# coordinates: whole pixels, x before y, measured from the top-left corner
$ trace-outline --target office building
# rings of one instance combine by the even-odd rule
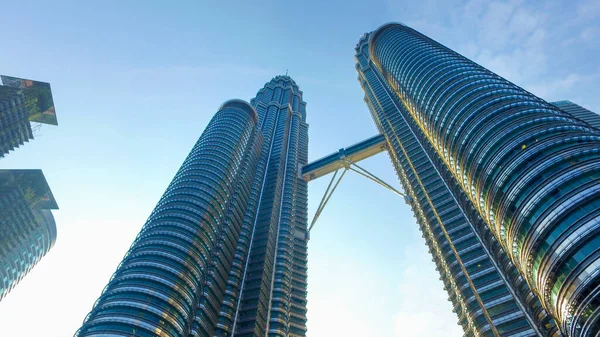
[[[600,330],[600,140],[600,133],[590,118],[582,117],[572,103],[552,105],[420,33],[402,24],[387,24],[362,37],[356,48],[357,69],[367,105],[379,130],[386,139],[389,154],[403,186],[466,336],[561,336],[592,336]]]
[[[34,137],[34,129],[31,123],[57,125],[56,114],[51,89],[49,83],[35,81],[1,75],[0,78],[3,82],[0,86],[0,157],[4,157],[8,152],[17,148]]]
[[[0,170],[0,301],[52,247],[56,239],[56,226],[50,210],[58,208],[41,170]],[[36,130],[36,125],[46,124],[57,125],[57,121],[51,89],[48,83],[40,82],[2,75],[0,89],[0,158],[33,138]]]
[[[561,101],[551,102],[551,104],[555,106],[577,118],[600,130],[600,116],[596,113],[584,108],[579,105],[567,100],[563,100]]]
[[[356,68],[366,104],[380,133],[307,165],[308,126],[302,92],[289,76],[277,76],[265,85],[249,103],[234,99],[223,104],[190,153],[76,335],[81,336],[306,336],[307,239],[309,230],[306,211],[308,181],[336,172],[318,209],[315,220],[347,170],[355,171],[404,197],[414,213],[466,337],[594,336],[600,329],[600,137],[597,115],[569,101],[549,103],[403,24],[387,24],[361,38],[356,48]],[[405,192],[400,192],[357,165],[358,161],[387,150]],[[337,170],[345,172],[336,180]]]
[[[44,176],[41,170],[0,170],[0,301],[4,298],[54,245],[57,233],[51,209],[59,209]]]
[[[77,336],[251,336],[268,334],[272,336],[304,336],[306,331],[306,256],[307,252],[306,209],[307,198],[306,183],[298,177],[298,169],[307,162],[307,134],[306,113],[301,91],[289,76],[277,76],[264,86],[250,104],[240,100],[228,100],[219,109],[182,165],[78,332]]]

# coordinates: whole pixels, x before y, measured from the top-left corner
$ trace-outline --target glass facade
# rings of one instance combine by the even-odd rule
[[[0,301],[4,298],[8,293],[37,263],[53,246],[57,237],[56,227],[51,210],[58,208],[41,170],[0,170]]]
[[[57,121],[51,89],[49,83],[35,81],[1,75],[2,84],[0,87],[0,158],[34,137],[34,133],[32,129],[31,122],[41,123],[46,124],[57,125]]]
[[[255,184],[260,187],[257,199],[258,208],[256,216],[252,222],[253,231],[249,252],[245,261],[240,301],[235,316],[235,336],[305,336],[306,330],[307,252],[307,183],[299,177],[298,170],[308,162],[308,126],[306,122],[306,104],[303,100],[302,93],[296,83],[288,76],[277,76],[263,87],[251,102],[258,112],[260,132],[265,139],[262,150],[260,171],[256,177]]]
[[[570,101],[566,100],[561,100],[563,101],[551,102],[551,104],[579,119],[600,130],[600,116],[596,113],[582,107]]]
[[[413,199],[412,206],[466,334],[488,336],[561,336],[587,336],[600,330],[600,245],[600,132],[589,124],[550,104],[416,31],[401,24],[387,24],[362,38],[357,47],[357,69],[367,104],[380,131],[387,138],[390,155],[404,188]]]
[[[306,183],[298,177],[298,170],[307,160],[307,126],[302,92],[289,76],[277,76],[262,88],[250,104],[241,100],[227,101],[221,106],[184,162],[76,335],[81,336],[248,336],[262,335],[277,336],[304,336],[306,331],[306,206],[307,200]]]

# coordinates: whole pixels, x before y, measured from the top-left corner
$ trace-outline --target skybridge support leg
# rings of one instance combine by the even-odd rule
[[[375,175],[355,163],[349,163],[348,168],[353,171],[382,186],[404,198],[407,204],[410,204],[411,201],[409,196],[401,192],[390,185]]]
[[[307,236],[308,240],[310,237],[310,231],[311,231],[326,205],[345,174],[349,170],[353,171],[366,178],[384,187],[400,196],[402,196],[407,204],[410,204],[412,200],[409,196],[396,189],[375,175],[365,169],[354,163],[347,161],[342,173],[336,181],[336,178],[340,169],[336,170],[327,188],[308,229]]]
[[[340,170],[336,170],[330,182],[320,203],[308,229],[308,234],[313,227],[330,198],[342,179],[348,169],[344,167],[344,170],[336,182],[336,177],[339,171]],[[332,187],[333,184],[333,189]]]

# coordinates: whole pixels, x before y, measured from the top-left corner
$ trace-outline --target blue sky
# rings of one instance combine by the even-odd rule
[[[51,82],[60,126],[44,126],[36,139],[0,161],[2,168],[42,168],[61,208],[54,213],[58,224],[58,243],[0,304],[0,325],[7,336],[70,336],[78,328],[173,175],[220,104],[230,98],[250,99],[272,77],[288,70],[304,92],[310,129],[309,157],[313,160],[376,133],[354,70],[353,48],[361,35],[388,21],[399,21],[417,29],[547,100],[569,99],[595,111],[600,111],[600,98],[596,85],[600,79],[599,36],[600,2],[594,0],[572,1],[317,1],[191,1],[187,2],[149,1],[54,1],[50,2],[2,1],[3,28],[0,32],[0,73]],[[398,196],[358,176],[347,174],[313,230],[309,244],[309,336],[462,336],[410,210]],[[397,186],[397,180],[386,155],[381,154],[364,162],[363,166]],[[309,185],[310,205],[309,214],[313,214],[328,182],[325,177]]]

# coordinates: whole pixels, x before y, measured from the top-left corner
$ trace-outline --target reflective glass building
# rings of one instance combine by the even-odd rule
[[[41,170],[0,170],[0,301],[52,247],[56,239],[56,226],[50,210],[58,208]],[[57,121],[51,89],[49,83],[35,81],[2,75],[0,89],[0,158],[33,138],[35,129],[31,122],[46,124],[57,125]]]
[[[307,129],[305,107],[300,89],[289,76],[278,76],[264,86],[250,104],[240,100],[227,101],[219,109],[182,165],[79,330],[77,336],[265,336],[304,336],[306,329],[306,208],[307,198],[306,183],[297,176],[298,168],[307,161]]]
[[[567,100],[561,100],[563,101],[552,102],[550,103],[577,118],[600,130],[600,115],[587,109],[586,109],[579,105]]]
[[[308,125],[306,121],[306,104],[303,100],[302,93],[296,83],[288,76],[277,76],[263,87],[251,102],[259,117],[259,129],[264,141],[261,151],[261,167],[254,180],[257,193],[257,213],[251,224],[253,228],[248,256],[243,267],[243,279],[241,293],[234,317],[235,336],[304,336],[306,331],[307,251],[307,183],[299,177],[298,172],[308,159]],[[230,331],[229,325],[224,325],[225,331]]]
[[[46,124],[57,125],[57,121],[51,89],[49,83],[35,81],[1,75],[0,78],[3,82],[0,86],[0,158],[34,137],[34,132],[32,128],[31,122],[41,123]]]
[[[466,336],[594,336],[600,328],[600,132],[563,103],[550,104],[433,40],[402,24],[388,24],[362,37],[356,49],[357,69],[367,104],[377,127],[387,140],[389,154],[405,191],[412,199],[411,205]]]
[[[4,298],[7,294],[37,263],[50,249],[54,245],[57,233],[51,209],[59,209],[44,176],[41,170],[0,170],[0,301]]]

